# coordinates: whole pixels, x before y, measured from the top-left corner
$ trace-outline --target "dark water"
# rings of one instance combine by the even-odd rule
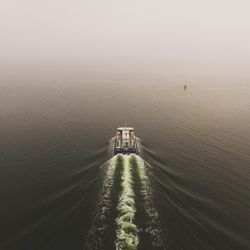
[[[116,127],[126,123],[136,128],[137,135],[141,140],[141,157],[147,162],[153,197],[153,205],[158,212],[162,237],[168,249],[250,249],[250,86],[236,83],[231,85],[221,84],[192,84],[185,92],[181,84],[97,84],[66,84],[36,85],[21,84],[15,85],[1,85],[0,100],[0,192],[0,249],[6,250],[71,249],[84,249],[86,238],[91,227],[103,178],[103,166],[110,158],[109,140],[114,134]],[[144,249],[151,249],[150,245],[144,244]]]

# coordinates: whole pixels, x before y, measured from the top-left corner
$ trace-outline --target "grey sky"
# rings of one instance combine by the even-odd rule
[[[2,2],[0,12],[0,29],[1,33],[0,48],[0,61],[1,71],[20,68],[20,67],[51,66],[97,70],[113,70],[150,71],[161,74],[170,73],[191,76],[196,74],[215,75],[250,78],[250,0],[171,0],[128,0],[124,1],[118,0],[39,0],[9,0]]]

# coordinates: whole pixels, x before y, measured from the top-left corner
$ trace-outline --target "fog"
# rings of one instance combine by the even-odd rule
[[[59,77],[91,78],[123,79],[127,77],[133,79],[157,79],[163,81],[173,79],[194,81],[198,79],[245,81],[250,81],[250,17],[249,13],[250,5],[249,0],[212,0],[208,1],[198,0],[181,1],[159,0],[129,0],[125,1],[117,0],[98,1],[94,0],[42,0],[10,0],[2,2],[0,12],[0,29],[1,33],[0,48],[0,78],[2,82],[23,77],[45,78],[53,75]]]

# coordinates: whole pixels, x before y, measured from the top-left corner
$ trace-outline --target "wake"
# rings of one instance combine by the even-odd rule
[[[118,154],[111,159],[108,163],[105,172],[102,186],[98,201],[92,226],[87,237],[84,249],[93,250],[97,249],[101,250],[109,249],[124,250],[149,249],[165,249],[161,235],[158,214],[153,205],[152,198],[152,191],[145,164],[142,158],[136,155],[126,155]]]

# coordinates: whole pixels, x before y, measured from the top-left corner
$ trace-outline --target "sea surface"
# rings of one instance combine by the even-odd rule
[[[100,83],[93,82],[85,83],[64,82],[66,83],[34,83],[0,84],[0,236],[0,250],[81,250],[91,248],[90,243],[99,242],[99,249],[111,250],[115,249],[117,220],[118,189],[121,178],[119,174],[106,184],[112,196],[108,220],[103,223],[96,223],[96,218],[107,195],[103,190],[112,164],[112,139],[117,127],[126,125],[133,126],[140,141],[140,158],[147,178],[150,206],[157,217],[152,225],[150,234],[159,236],[159,241],[154,244],[146,236],[140,238],[138,249],[148,250],[155,249],[183,250],[206,249],[231,250],[250,249],[250,85],[238,83],[231,84],[219,83],[190,83],[185,91],[182,83],[126,83],[122,82]],[[144,222],[142,199],[135,197],[137,210],[136,221]],[[108,230],[102,234],[97,233],[91,238],[91,231]],[[143,231],[138,223],[136,229]]]

